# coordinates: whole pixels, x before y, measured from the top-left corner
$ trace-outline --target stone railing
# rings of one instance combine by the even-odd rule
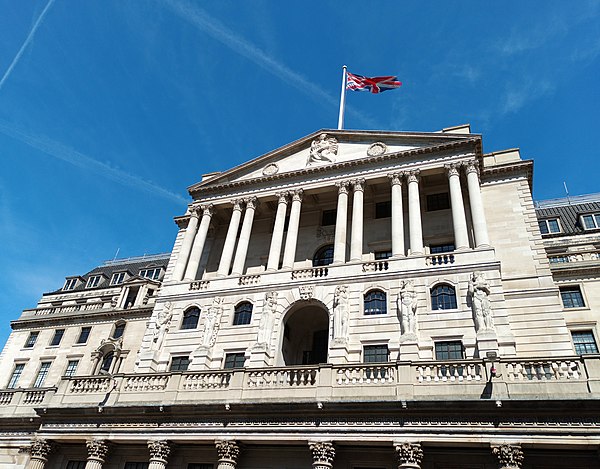
[[[385,260],[380,260],[382,261],[376,261],[363,263],[362,268],[363,272],[370,272],[387,271],[389,267],[389,263]]]
[[[111,378],[107,376],[96,376],[92,377],[70,378],[70,393],[75,394],[82,394],[103,392],[107,392],[111,386]]]
[[[555,268],[559,268],[565,264],[586,263],[584,262],[592,263],[596,262],[600,260],[600,252],[596,251],[587,251],[589,252],[566,253],[558,254],[554,254],[548,255],[549,263]]]
[[[169,379],[169,375],[139,375],[135,376],[126,376],[124,379],[124,383],[121,388],[122,391],[127,392],[134,392],[157,391],[166,389]]]
[[[380,364],[369,364],[371,365],[361,364],[363,365],[347,366],[336,368],[336,373],[335,382],[341,386],[362,385],[377,384],[392,383],[397,381],[396,365]]]
[[[426,265],[431,266],[444,266],[454,264],[455,260],[454,254],[450,253],[446,253],[444,254],[436,254],[430,255],[426,257]]]
[[[43,402],[46,394],[46,390],[32,390],[26,391],[22,402],[27,405],[34,405],[39,404]]]
[[[328,276],[329,271],[328,267],[316,267],[314,268],[304,269],[292,271],[291,276],[292,279],[300,279],[315,278],[319,278]]]
[[[4,390],[0,391],[0,417],[15,416],[26,417],[30,418],[36,416],[35,407],[46,406],[51,402],[56,390],[56,387],[47,387],[45,388],[21,388]]]
[[[12,403],[13,397],[15,393],[14,391],[1,391],[0,394],[0,406],[8,405]]]
[[[480,381],[485,378],[485,371],[483,363],[479,361],[475,362],[462,360],[461,361],[443,362],[433,362],[416,366],[416,381],[420,383],[457,383],[473,381]]]
[[[189,285],[189,290],[207,290],[210,284],[210,281],[206,280],[207,281],[192,281]]]
[[[255,370],[248,370],[247,375],[247,385],[252,388],[273,387],[315,386],[318,371],[318,367],[312,368],[286,368]]]
[[[579,380],[583,378],[582,373],[582,362],[578,359],[569,360],[553,359],[541,359],[539,360],[521,360],[507,361],[505,364],[505,369],[508,381],[547,381],[570,380]]]
[[[183,380],[180,386],[182,390],[191,391],[214,389],[223,389],[228,387],[230,382],[233,371],[216,371],[214,372],[209,372],[187,373],[183,376]]]
[[[241,285],[252,285],[260,283],[261,276],[259,275],[247,275],[239,277],[238,284]]]

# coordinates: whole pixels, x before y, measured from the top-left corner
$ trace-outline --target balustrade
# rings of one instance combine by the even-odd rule
[[[389,265],[388,261],[382,260],[383,261],[379,261],[363,263],[362,267],[363,271],[364,272],[368,272],[387,271],[389,267]]]
[[[232,374],[232,372],[222,371],[215,372],[211,372],[191,373],[184,376],[182,389],[186,391],[206,389],[227,388],[229,385]]]
[[[10,405],[12,401],[14,393],[10,391],[5,391],[7,392],[0,392],[0,406],[5,405]]]
[[[280,369],[266,370],[248,371],[247,383],[250,388],[272,387],[308,386],[313,386],[317,383],[318,368],[296,368],[292,369]]]
[[[510,381],[541,381],[564,380],[578,380],[582,378],[581,365],[578,361],[572,360],[554,360],[551,359],[547,360],[512,361],[505,363],[507,376]]]
[[[304,269],[292,271],[291,275],[292,279],[298,279],[315,278],[324,277],[328,276],[328,267],[318,267],[316,268]]]
[[[110,385],[111,379],[108,377],[84,377],[80,378],[72,378],[69,393],[95,393],[104,392],[108,391]]]
[[[244,275],[246,276],[241,276],[238,281],[239,285],[251,285],[260,283],[260,280],[261,276],[259,275]]]
[[[210,282],[208,281],[192,281],[189,286],[189,290],[205,290],[209,288]]]
[[[26,391],[23,399],[23,403],[27,405],[34,405],[41,404],[44,400],[46,394],[46,390],[34,390],[30,391]]]
[[[125,378],[125,382],[123,387],[123,391],[128,392],[160,391],[166,389],[169,379],[169,375],[143,375],[141,376],[130,376]]]
[[[431,266],[438,266],[454,264],[455,260],[454,254],[437,254],[435,255],[430,255],[426,257],[426,265]]]
[[[484,370],[482,363],[473,363],[462,361],[458,362],[446,362],[432,363],[416,366],[416,380],[420,383],[457,383],[473,381],[480,381]]]
[[[336,381],[338,385],[353,385],[376,384],[392,383],[396,381],[396,366],[387,364],[375,364],[369,365],[364,364],[353,366],[345,366],[337,369],[336,374]]]

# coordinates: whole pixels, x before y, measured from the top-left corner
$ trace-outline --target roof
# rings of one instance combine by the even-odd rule
[[[596,213],[600,212],[600,193],[587,195],[552,199],[541,201],[536,201],[535,206],[538,219],[559,218],[562,231],[560,233],[543,235],[546,237],[586,233],[599,230],[584,230],[580,222],[580,215],[588,213]]]

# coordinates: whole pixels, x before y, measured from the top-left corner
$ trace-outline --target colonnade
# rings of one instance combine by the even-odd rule
[[[420,442],[406,441],[393,441],[394,447],[399,469],[421,469],[424,454],[424,450]],[[516,444],[491,445],[491,452],[496,457],[499,469],[521,469],[524,457],[520,445]],[[321,440],[308,442],[308,447],[311,453],[313,461],[312,465],[313,469],[332,469],[336,454],[336,448],[333,441]],[[218,456],[217,469],[236,469],[240,452],[240,444],[232,439],[215,440],[215,446]],[[167,469],[172,445],[169,440],[148,440],[147,445],[149,452],[148,469]],[[110,444],[105,440],[88,440],[86,443],[88,456],[85,469],[102,469],[110,453]],[[53,448],[52,442],[41,439],[35,439],[29,447],[30,459],[26,467],[28,469],[45,469],[48,458]]]
[[[424,255],[423,229],[421,216],[420,171],[416,169],[388,174],[391,190],[392,256]],[[448,180],[455,244],[457,250],[470,248],[466,214],[461,185],[460,171],[464,171],[466,176],[475,247],[489,246],[489,240],[480,188],[478,164],[475,160],[464,163],[452,163],[444,166]],[[352,192],[352,205],[349,262],[362,261],[364,224],[364,192],[367,182],[363,177],[335,183],[338,193],[334,245],[333,264],[346,263],[348,212],[349,197]],[[293,269],[299,229],[303,190],[297,189],[292,191],[278,193],[276,214],[266,267],[267,271],[278,271],[282,248],[283,254],[282,269]],[[242,275],[244,271],[253,222],[258,202],[256,197],[232,200],[233,208],[217,272],[217,276]],[[173,280],[178,281],[185,279],[195,280],[214,210],[213,204],[192,205],[188,224],[173,273]],[[407,185],[408,205],[409,250],[405,253],[403,200],[403,184]],[[285,222],[290,204],[288,228],[284,246]]]

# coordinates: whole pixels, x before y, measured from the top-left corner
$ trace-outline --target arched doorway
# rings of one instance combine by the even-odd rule
[[[290,310],[284,319],[283,330],[283,336],[281,348],[283,363],[286,366],[319,364],[327,362],[329,333],[329,317],[328,312],[324,305],[316,302],[306,302],[302,301]]]

